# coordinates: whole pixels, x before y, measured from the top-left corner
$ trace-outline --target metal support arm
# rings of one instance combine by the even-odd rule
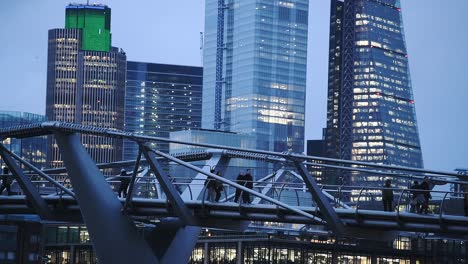
[[[303,179],[318,207],[329,227],[334,231],[337,236],[344,235],[345,231],[344,225],[333,208],[328,200],[325,196],[312,175],[308,172],[304,164],[299,161],[295,161],[294,164]]]
[[[191,164],[178,159],[159,151],[153,150],[155,152],[159,155],[169,160],[200,173],[202,173],[215,179],[225,184],[227,184],[240,190],[251,194],[254,196],[259,197],[266,201],[268,201],[276,205],[287,209],[300,215],[304,216],[310,220],[315,223],[322,223],[322,220],[304,211],[294,207],[288,205],[284,203],[271,198],[267,196],[252,190],[244,186],[238,184],[219,176],[215,174],[206,172],[199,168]]]
[[[44,178],[70,196],[75,198],[75,197],[74,193],[61,184],[51,177],[30,163],[20,157],[14,153],[8,150],[2,145],[1,148],[12,157],[39,175]]]
[[[167,196],[170,203],[181,220],[187,225],[196,225],[196,221],[188,208],[185,204],[175,187],[171,182],[171,181],[164,171],[162,167],[158,161],[155,153],[159,154],[159,152],[151,149],[150,147],[145,144],[141,144],[140,147],[145,157],[151,168],[155,174],[160,184]]]
[[[85,223],[88,229],[98,258],[100,263],[159,263],[156,257],[147,243],[138,233],[130,218],[121,212],[122,208],[121,203],[82,144],[81,144],[79,135],[55,131],[57,143],[61,152],[65,166],[70,177],[81,212]]]
[[[5,147],[0,143],[0,155],[8,167],[32,206],[41,218],[42,219],[49,219],[52,217],[52,213],[46,203],[40,195],[37,189],[33,185],[29,179],[25,176],[22,170],[14,160],[7,152]]]

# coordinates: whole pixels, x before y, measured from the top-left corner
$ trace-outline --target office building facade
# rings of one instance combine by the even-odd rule
[[[110,7],[99,5],[88,5],[70,4],[66,9],[66,28],[49,30],[46,111],[47,118],[51,121],[58,121],[109,128],[123,129],[126,62],[126,54],[120,49],[110,46]],[[92,157],[98,162],[108,162],[122,159],[122,141],[118,139],[106,139],[90,135],[86,135],[82,137],[82,142]],[[51,166],[56,167],[62,166],[59,150],[53,138],[49,138],[48,161]]]
[[[308,19],[308,0],[280,1],[255,0],[249,1],[231,0],[227,1],[207,0],[205,8],[205,30],[202,128],[216,129],[248,134],[256,136],[256,148],[264,150],[303,152],[304,134]]]
[[[305,232],[298,234],[291,233],[287,231],[271,230],[267,233],[262,233],[248,231],[242,234],[229,232],[221,233],[206,229],[202,231],[187,263],[193,264],[216,263],[272,263],[276,264],[285,263],[297,264],[310,263],[354,263],[358,264],[379,263],[463,263],[468,257],[468,252],[465,239],[449,239],[437,237],[418,237],[403,234],[390,241],[356,239],[337,239],[328,235]],[[45,224],[43,227],[44,255],[52,264],[61,261],[72,264],[82,263],[93,264],[98,262],[86,227],[80,226],[53,224]],[[142,234],[150,231],[141,229]]]
[[[169,138],[169,133],[175,131],[188,130],[201,127],[202,77],[202,67],[161,64],[128,61],[127,66],[127,79],[125,99],[125,131],[146,135],[165,138]],[[124,143],[124,159],[136,159],[138,152],[138,147],[135,142],[126,140]],[[152,147],[167,153],[169,150],[169,144],[164,142],[155,142]]]
[[[374,163],[414,167],[421,168],[423,164],[415,111],[415,102],[413,96],[402,19],[401,7],[398,0],[373,1],[369,0],[355,0],[349,1],[331,0],[331,11],[328,99],[327,124],[325,135],[327,156],[335,158]],[[363,175],[344,173],[343,182],[354,185],[381,186],[384,180],[382,176]],[[393,185],[397,187],[407,187],[405,180],[396,180]]]
[[[41,168],[46,166],[46,150],[47,138],[42,136],[43,137],[19,138],[7,138],[2,140],[1,142],[7,149],[21,157],[36,167]],[[46,121],[46,117],[43,115],[25,112],[11,111],[0,111],[0,129],[16,126],[41,123]],[[1,167],[4,165],[2,160],[0,166]]]

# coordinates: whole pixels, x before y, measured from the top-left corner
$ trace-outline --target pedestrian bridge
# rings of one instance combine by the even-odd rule
[[[16,155],[0,144],[0,155],[11,171],[11,175],[16,181],[18,195],[0,197],[0,214],[37,214],[45,221],[59,221],[82,222],[87,226],[100,263],[181,263],[188,259],[202,227],[243,230],[253,221],[296,223],[324,227],[336,237],[379,236],[386,232],[403,231],[425,232],[457,235],[468,234],[468,217],[446,214],[444,205],[450,193],[442,193],[437,214],[421,215],[405,211],[412,190],[393,189],[397,196],[396,212],[385,212],[363,208],[371,196],[376,196],[383,189],[363,186],[327,186],[318,184],[310,169],[328,168],[338,170],[346,175],[350,172],[360,172],[385,177],[419,179],[425,176],[432,178],[433,182],[466,184],[464,176],[452,173],[309,156],[293,153],[283,153],[178,141],[129,133],[121,131],[57,122],[47,122],[40,124],[0,129],[0,138],[19,138],[48,135],[54,135],[60,149],[65,167],[56,169],[41,170]],[[131,140],[139,145],[140,151],[135,160],[96,165],[80,141],[79,134],[85,134]],[[271,164],[274,171],[262,176],[251,190],[227,178],[210,173],[211,169],[224,172],[232,159],[256,160]],[[118,198],[112,188],[118,178],[104,176],[101,169],[117,168],[134,165],[127,198]],[[206,150],[175,155],[169,155],[151,147],[150,142],[159,141],[202,147]],[[221,182],[225,187],[225,193],[220,203],[206,202],[206,190],[203,183],[208,177]],[[191,171],[190,177],[184,177],[186,182],[175,181],[167,173],[168,163]],[[152,239],[141,238],[135,228],[135,223],[155,223]],[[254,197],[251,204],[239,204],[231,202],[233,193],[237,189]],[[351,204],[346,202],[349,193],[358,191],[359,197]],[[150,175],[139,175],[138,171],[143,165],[149,169]],[[140,190],[142,186],[149,186],[145,194]],[[285,174],[289,177],[287,182],[280,181]],[[204,165],[194,164],[203,160]]]

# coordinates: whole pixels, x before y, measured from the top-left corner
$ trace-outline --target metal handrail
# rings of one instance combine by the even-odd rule
[[[400,194],[397,205],[397,223],[401,223],[400,220],[401,222],[400,215],[400,210],[399,208],[402,197],[407,190],[403,190]]]
[[[363,187],[362,187],[359,193],[357,200],[355,214],[357,220],[358,218],[358,214],[359,206],[360,198],[362,193],[365,188]]]
[[[448,192],[446,193],[445,193],[444,197],[441,202],[441,204],[439,210],[440,211],[439,214],[439,219],[441,226],[443,221],[442,219],[444,218],[442,218],[443,216],[443,209],[445,200],[449,192]]]

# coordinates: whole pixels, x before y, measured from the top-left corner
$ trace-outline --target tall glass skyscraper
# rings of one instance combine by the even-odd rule
[[[46,111],[47,120],[58,121],[109,128],[123,129],[126,62],[126,56],[123,51],[115,47],[111,47],[110,24],[110,8],[102,5],[88,5],[70,4],[66,9],[65,29],[49,29]],[[122,140],[85,135],[82,138],[82,142],[92,157],[98,162],[109,162],[121,159],[122,151]],[[54,140],[50,138],[47,158],[50,165],[54,167],[62,166],[59,150]]]
[[[125,95],[125,130],[130,132],[158,137],[169,138],[169,133],[173,131],[188,130],[201,127],[202,76],[202,67],[161,64],[129,61],[127,64],[127,81]],[[138,153],[138,147],[135,142],[124,140],[124,160],[135,159]],[[162,142],[153,143],[153,147],[164,152],[169,152],[169,144]]]
[[[399,0],[331,0],[330,48],[329,53],[329,76],[327,126],[325,134],[327,155],[336,158],[383,164],[416,167],[422,167],[423,163],[415,112],[415,102],[413,98],[403,26],[401,8]],[[383,185],[383,177],[351,174],[345,177],[345,182],[355,185]],[[393,184],[398,187],[407,186],[402,180]]]
[[[275,1],[265,0],[206,0],[203,95],[202,116],[202,128],[218,129],[255,135],[257,144],[255,148],[266,150],[303,152],[304,134],[308,19],[308,0]]]

